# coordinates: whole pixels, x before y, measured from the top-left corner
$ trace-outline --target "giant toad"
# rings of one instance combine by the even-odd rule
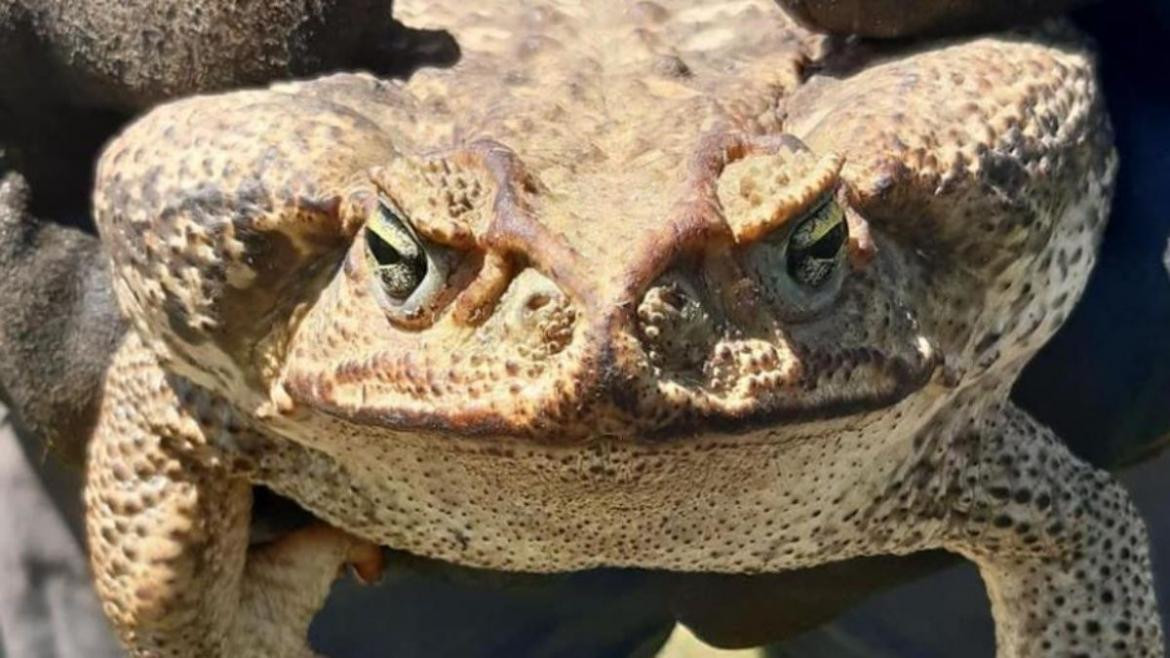
[[[153,110],[110,144],[99,163],[94,207],[123,311],[134,325],[111,365],[87,474],[88,528],[99,592],[125,643],[139,656],[309,656],[304,630],[342,564],[376,576],[380,544],[472,566],[546,573],[604,565],[748,573],[794,569],[857,556],[947,548],[976,562],[988,585],[1001,657],[1163,655],[1143,525],[1119,484],[1073,457],[1054,435],[1007,401],[1017,371],[1062,322],[1083,288],[1106,216],[1116,160],[1087,45],[1059,22],[1024,32],[877,52],[803,30],[772,4],[750,0],[708,5],[505,3],[477,13],[454,3],[395,3],[396,16],[409,26],[451,30],[464,54],[455,68],[421,70],[403,85],[352,74],[181,101]],[[251,487],[258,482],[290,497],[326,521],[267,546],[248,548]]]

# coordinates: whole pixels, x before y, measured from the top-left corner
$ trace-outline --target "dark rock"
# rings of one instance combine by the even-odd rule
[[[940,36],[980,32],[1032,22],[1064,11],[1084,0],[778,0],[794,17],[810,28],[830,33],[875,38],[896,38],[918,36]]]

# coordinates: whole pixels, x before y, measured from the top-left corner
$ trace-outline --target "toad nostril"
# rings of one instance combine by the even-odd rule
[[[709,355],[716,336],[716,322],[693,288],[686,282],[676,277],[668,277],[646,291],[637,309],[637,320],[641,340],[652,363],[674,369],[692,370],[701,367]]]
[[[661,288],[658,292],[658,297],[660,302],[666,307],[676,312],[682,312],[686,307],[688,300],[678,288],[674,286]]]
[[[687,285],[674,281],[669,281],[653,286],[644,294],[638,309],[640,319],[645,323],[657,323],[666,318],[678,318],[702,313],[703,309],[696,294]]]
[[[548,305],[551,301],[550,295],[543,293],[533,293],[528,299],[525,305],[526,309],[531,312],[538,311]]]
[[[577,314],[571,301],[556,284],[535,270],[527,269],[519,274],[501,300],[501,308],[505,310],[503,328],[509,335],[507,340],[516,344],[523,344],[525,352],[531,357],[538,354],[543,358],[559,353],[571,343],[577,322]]]

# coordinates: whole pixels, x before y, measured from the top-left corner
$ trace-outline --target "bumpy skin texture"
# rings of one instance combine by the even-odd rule
[[[1002,657],[1163,655],[1143,525],[1117,484],[1071,456],[1051,433],[1006,401],[1019,369],[1061,323],[1083,288],[1104,222],[1116,163],[1086,46],[1061,26],[928,46],[866,63],[798,26],[771,4],[749,2],[700,7],[502,7],[487,16],[439,3],[395,8],[408,26],[452,29],[466,57],[452,70],[421,70],[405,85],[348,75],[173,103],[146,115],[110,145],[99,165],[94,207],[122,308],[135,327],[114,358],[90,456],[87,525],[99,591],[123,638],[137,655],[222,656],[304,653],[304,628],[337,567],[347,560],[372,573],[371,542],[463,564],[513,570],[556,571],[605,565],[752,573],[788,570],[859,556],[947,548],[977,562],[989,587]],[[390,300],[376,277],[366,242],[390,206],[429,254],[427,276],[403,305]],[[342,530],[268,546],[281,560],[246,547],[250,483],[263,483]],[[791,278],[794,237],[827,199],[844,213],[849,240],[827,283],[813,291]],[[853,72],[832,75],[831,61],[852,61]]]
[[[87,210],[94,163],[101,146],[134,113],[171,98],[343,68],[361,68],[380,73],[405,73],[417,66],[454,60],[458,49],[448,34],[411,30],[393,20],[388,4],[373,0],[283,0],[245,4],[228,0],[166,1],[0,0],[0,119],[0,279],[8,283],[0,293],[0,341],[5,346],[0,361],[1,397],[21,413],[23,426],[73,462],[79,461],[92,425],[100,379],[126,325],[113,305],[107,260],[96,253],[94,238],[53,224],[69,224],[92,229]]]

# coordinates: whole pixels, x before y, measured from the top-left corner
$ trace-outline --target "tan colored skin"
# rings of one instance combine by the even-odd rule
[[[126,644],[137,656],[309,656],[303,633],[342,563],[376,573],[375,543],[474,566],[551,572],[607,565],[750,573],[787,570],[858,556],[946,548],[976,561],[988,583],[1001,657],[1163,655],[1143,525],[1117,483],[1082,463],[1006,398],[1015,374],[1060,324],[1082,290],[1106,215],[1116,161],[1089,54],[1064,27],[937,44],[831,76],[832,61],[852,61],[769,4],[749,1],[690,8],[643,4],[571,8],[499,6],[469,14],[443,3],[395,4],[396,16],[410,27],[451,29],[465,56],[453,70],[422,70],[403,85],[347,75],[182,101],[154,110],[110,144],[99,166],[94,206],[123,310],[134,325],[110,369],[87,477],[88,528],[99,591]],[[373,275],[365,234],[381,200],[393,206],[449,268],[404,308],[388,302]],[[814,294],[787,278],[783,250],[796,226],[826,197],[844,207],[850,240],[831,284]],[[263,483],[334,525],[249,551],[250,484]]]

